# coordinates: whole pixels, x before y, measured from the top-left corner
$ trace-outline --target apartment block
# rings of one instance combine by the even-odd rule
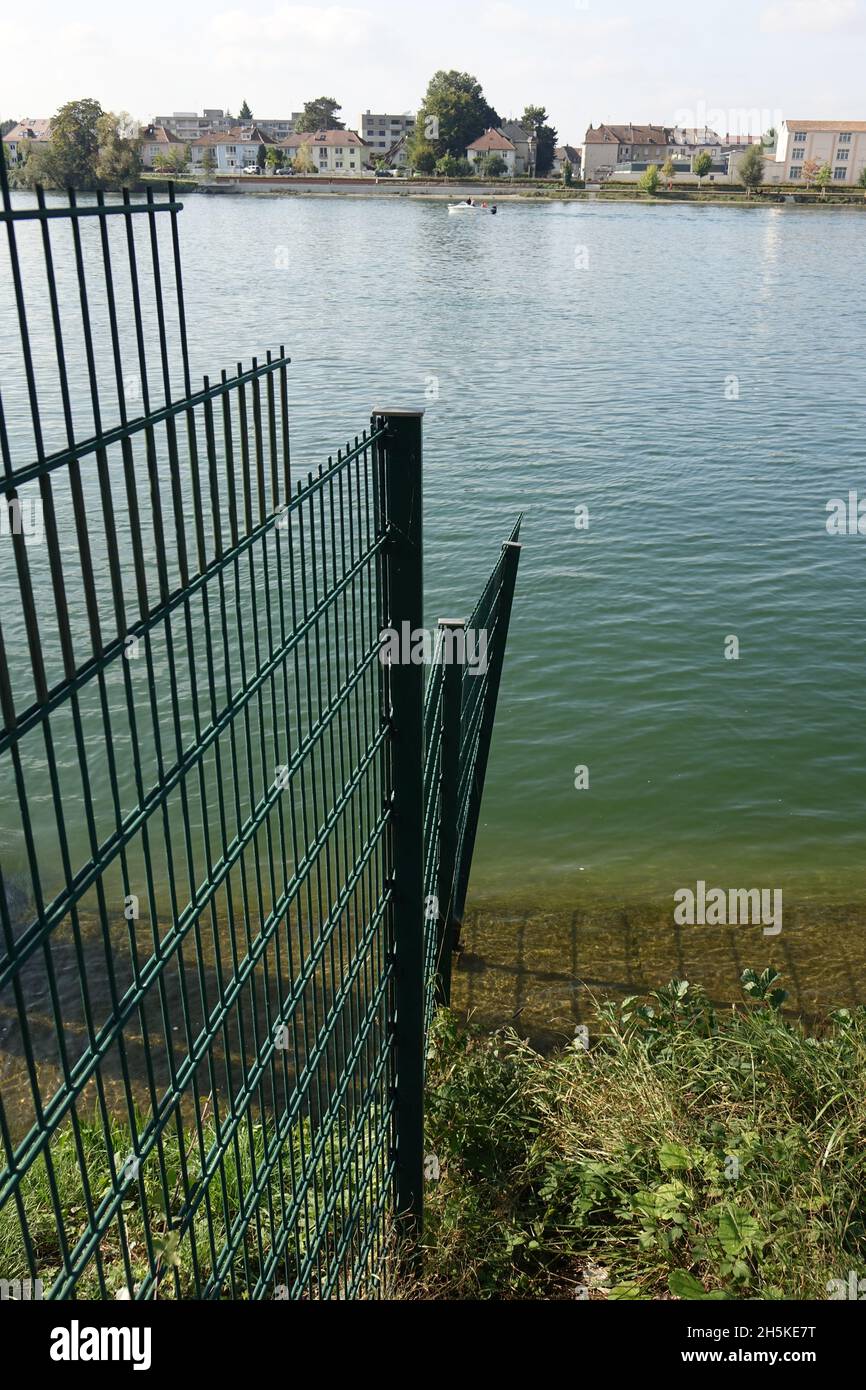
[[[784,120],[779,130],[775,159],[782,181],[798,181],[804,179],[803,171],[806,164],[831,166],[833,184],[855,184],[866,164],[866,121]]]
[[[411,113],[393,114],[375,114],[368,110],[360,115],[358,133],[361,138],[370,148],[370,153],[373,158],[384,157],[401,137],[410,135],[414,132],[416,121],[415,115]]]

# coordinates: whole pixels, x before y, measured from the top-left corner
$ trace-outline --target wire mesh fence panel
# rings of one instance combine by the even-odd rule
[[[351,1298],[385,1293],[395,1236],[421,1223],[424,1038],[443,984],[474,837],[513,586],[513,567],[500,560],[476,614],[490,629],[492,659],[481,677],[434,660],[423,709],[423,674],[410,662],[382,660],[382,630],[421,624],[421,412],[386,412],[318,469],[296,477],[290,455],[288,358],[282,349],[197,384],[191,381],[175,195],[12,197],[1,169],[0,342],[17,344],[0,404],[0,1282],[38,1285],[48,1298]]]
[[[4,286],[21,349],[15,373],[4,380],[0,648],[2,839],[0,998],[2,1041],[0,1275],[38,1279],[51,1296],[329,1297],[375,1292],[386,1236],[394,1160],[385,692],[379,663],[381,520],[373,437],[365,432],[315,473],[295,479],[290,468],[287,363],[283,350],[194,389],[190,382],[175,199],[66,201],[15,206],[4,187]]]

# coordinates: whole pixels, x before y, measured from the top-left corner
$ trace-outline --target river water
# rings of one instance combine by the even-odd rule
[[[863,744],[866,536],[827,534],[827,502],[865,491],[863,342],[866,338],[866,221],[858,210],[578,203],[503,204],[496,217],[449,217],[444,204],[421,200],[189,195],[179,220],[193,372],[211,374],[283,343],[292,357],[290,392],[295,464],[312,467],[364,426],[374,406],[424,405],[427,620],[469,611],[518,511],[526,512],[517,595],[472,883],[459,999],[494,1019],[528,1010],[539,1028],[569,1025],[576,987],[638,988],[679,972],[705,973],[719,995],[729,995],[741,966],[779,959],[802,1005],[859,995],[866,881],[866,770]],[[673,893],[695,883],[782,889],[789,914],[778,941],[753,927],[718,933],[671,926]],[[22,394],[8,315],[0,321],[4,398]]]

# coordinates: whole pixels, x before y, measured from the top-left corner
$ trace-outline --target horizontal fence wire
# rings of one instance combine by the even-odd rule
[[[5,258],[0,273],[21,346],[20,372],[5,386],[0,428],[3,533],[0,537],[0,816],[0,1081],[0,1278],[41,1280],[47,1297],[347,1298],[379,1292],[389,1229],[393,1160],[387,745],[379,651],[380,488],[371,433],[357,437],[315,473],[294,479],[290,465],[287,363],[283,352],[191,387],[175,200],[68,202],[13,209],[4,181]]]

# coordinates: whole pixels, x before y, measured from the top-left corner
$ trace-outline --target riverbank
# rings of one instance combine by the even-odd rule
[[[263,175],[240,178],[221,176],[211,179],[180,179],[173,182],[177,193],[197,193],[207,196],[243,195],[260,198],[309,196],[359,198],[397,198],[427,201],[459,201],[468,197],[499,203],[554,202],[607,202],[648,204],[704,204],[757,207],[780,204],[821,207],[866,207],[866,190],[854,189],[821,191],[766,188],[750,196],[740,187],[723,187],[659,189],[654,195],[639,192],[634,184],[591,187],[567,187],[559,183],[526,183],[472,180],[463,182],[435,180],[381,178],[377,180],[316,176],[307,178]],[[144,185],[167,186],[163,175],[144,175]]]
[[[426,1152],[435,1156],[434,1179],[426,1185],[425,1272],[405,1296],[425,1299],[758,1300],[846,1298],[850,1273],[866,1265],[866,1230],[862,1217],[862,1156],[866,1133],[866,1010],[834,1012],[810,1030],[781,1016],[778,979],[747,976],[745,997],[737,1010],[715,1011],[699,988],[677,981],[650,997],[598,1010],[585,1036],[548,1058],[539,1055],[512,1030],[491,1035],[459,1028],[453,1015],[440,1014],[429,1053]]]

